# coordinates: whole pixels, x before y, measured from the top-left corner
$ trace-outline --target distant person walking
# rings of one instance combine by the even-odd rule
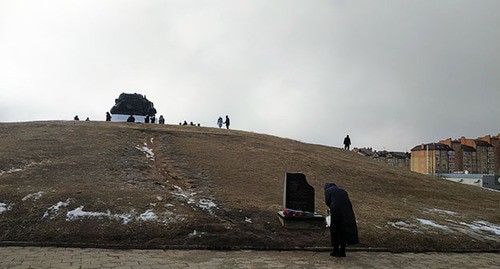
[[[132,116],[134,115],[130,115],[127,120],[127,122],[135,122],[135,117]]]
[[[150,121],[150,119],[149,115],[147,115],[144,120],[145,123],[149,123]]]
[[[358,231],[355,217],[350,200],[346,191],[332,183],[326,183],[324,187],[325,191],[325,202],[330,210],[330,233],[333,250],[330,254],[331,256],[340,257],[346,257],[345,249],[346,245],[351,245],[359,243]]]
[[[151,123],[153,123],[154,124],[156,120],[155,116],[152,116],[151,119]]]
[[[344,149],[348,150],[350,149],[351,141],[349,135],[347,135],[344,139]]]
[[[221,128],[223,124],[223,120],[222,117],[219,117],[217,121],[217,125],[220,129]]]
[[[106,112],[106,121],[111,121],[112,117],[110,113],[108,112]]]
[[[165,119],[164,119],[163,115],[160,115],[158,122],[160,124],[164,124],[165,123]]]
[[[225,124],[227,129],[229,129],[230,124],[230,120],[227,114],[226,117],[224,124]]]
[[[79,121],[79,118],[77,114],[74,118],[75,121]]]

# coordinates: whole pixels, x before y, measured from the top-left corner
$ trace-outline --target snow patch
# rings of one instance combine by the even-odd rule
[[[42,219],[51,218],[49,219],[54,219],[58,214],[59,209],[65,207],[67,207],[70,203],[71,202],[69,198],[64,202],[61,202],[61,201],[53,205],[46,210],[42,217]]]
[[[448,233],[461,233],[469,236],[475,239],[482,241],[493,241],[500,242],[500,225],[495,224],[485,221],[480,220],[469,223],[447,219],[448,225],[443,225],[430,220],[416,218],[417,223],[414,224],[409,221],[388,222],[388,224],[398,229],[408,231],[414,233],[422,233],[429,229],[425,227],[428,226],[442,230]]]
[[[36,193],[29,194],[22,198],[22,201],[26,201],[30,199],[33,199],[33,201],[36,201],[41,198],[44,193],[43,191],[40,191]]]
[[[148,209],[148,210],[140,215],[137,219],[137,220],[142,221],[156,221],[158,218],[156,214],[150,209]]]
[[[216,208],[218,206],[211,200],[206,198],[202,198],[198,200],[197,206],[201,208],[210,212],[211,214],[212,212],[212,208]]]
[[[11,210],[11,206],[5,203],[0,203],[0,214],[1,214],[6,211]]]
[[[206,233],[204,232],[199,232],[195,230],[191,233],[187,235],[190,237],[200,237],[204,234]]]
[[[423,219],[418,219],[417,217],[417,220],[421,223],[419,224],[430,226],[436,228],[441,229],[447,232],[454,232],[447,226],[446,226],[436,223],[432,221]]]
[[[5,174],[9,174],[17,172],[20,172],[34,165],[41,164],[42,162],[32,162],[30,163],[25,165],[21,167],[16,168],[12,168],[6,171],[0,170],[0,176],[1,176]]]
[[[500,225],[493,224],[486,221],[475,221],[471,224],[466,223],[462,222],[459,223],[468,227],[473,230],[484,231],[492,233],[496,235],[500,235]]]
[[[451,215],[458,215],[458,213],[453,211],[446,210],[433,208],[434,209],[423,209],[428,212],[432,212],[440,214]]]
[[[140,147],[142,146],[137,145],[136,148],[137,149],[143,152],[149,160],[154,161],[155,159],[154,154],[152,150],[153,149],[148,148],[147,143],[144,143],[144,146]]]
[[[194,192],[191,193],[183,191],[181,187],[174,185],[172,186],[176,189],[170,193],[172,193],[172,194],[181,200],[192,206],[193,209],[196,209],[191,205],[195,205],[197,207],[209,212],[211,214],[213,214],[213,209],[218,207],[217,206],[211,199],[205,198],[200,198],[197,200],[193,197],[197,194]]]
[[[402,230],[409,231],[416,234],[417,233],[422,233],[422,232],[418,230],[418,226],[414,224],[409,223],[404,221],[398,221],[396,222],[388,222],[388,224],[398,229]]]
[[[116,220],[121,220],[123,224],[127,224],[128,223],[133,219],[131,214],[125,213],[127,214],[112,214],[109,210],[106,212],[97,212],[85,211],[83,210],[84,206],[81,206],[71,211],[68,211],[67,214],[66,221],[73,221],[80,220],[86,218],[96,218],[101,219],[106,218]]]

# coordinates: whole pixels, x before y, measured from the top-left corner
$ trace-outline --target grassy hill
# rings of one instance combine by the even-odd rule
[[[287,230],[282,228],[275,213],[282,209],[285,172],[303,172],[316,191],[316,211],[324,214],[327,208],[323,201],[323,184],[332,181],[349,192],[357,218],[361,243],[359,247],[387,248],[396,251],[444,250],[500,250],[500,192],[455,183],[391,167],[341,149],[304,143],[272,136],[247,132],[203,127],[99,122],[32,122],[30,123],[0,123],[0,241],[56,242],[148,246],[173,246],[284,248],[329,246],[329,230]]]

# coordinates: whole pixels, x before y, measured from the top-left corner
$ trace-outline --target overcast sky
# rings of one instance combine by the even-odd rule
[[[311,143],[340,147],[346,134],[350,135],[354,147],[372,147],[378,150],[410,150],[413,146],[451,137],[474,137],[500,133],[500,0],[435,0],[297,1],[291,0],[227,1],[110,0],[50,1],[0,0],[0,122],[47,120],[71,120],[76,114],[82,119],[103,120],[121,92],[145,94],[171,125],[185,120],[215,127],[218,116],[229,115],[234,129],[270,134]]]

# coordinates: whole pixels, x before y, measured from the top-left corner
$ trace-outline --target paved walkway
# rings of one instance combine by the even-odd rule
[[[500,268],[500,253],[404,253],[370,252],[349,252],[347,258],[340,258],[330,257],[328,252],[290,251],[219,251],[197,250],[124,250],[40,247],[0,247],[0,268],[61,268],[65,269],[104,268],[143,269],[178,268],[334,268],[464,268]]]

